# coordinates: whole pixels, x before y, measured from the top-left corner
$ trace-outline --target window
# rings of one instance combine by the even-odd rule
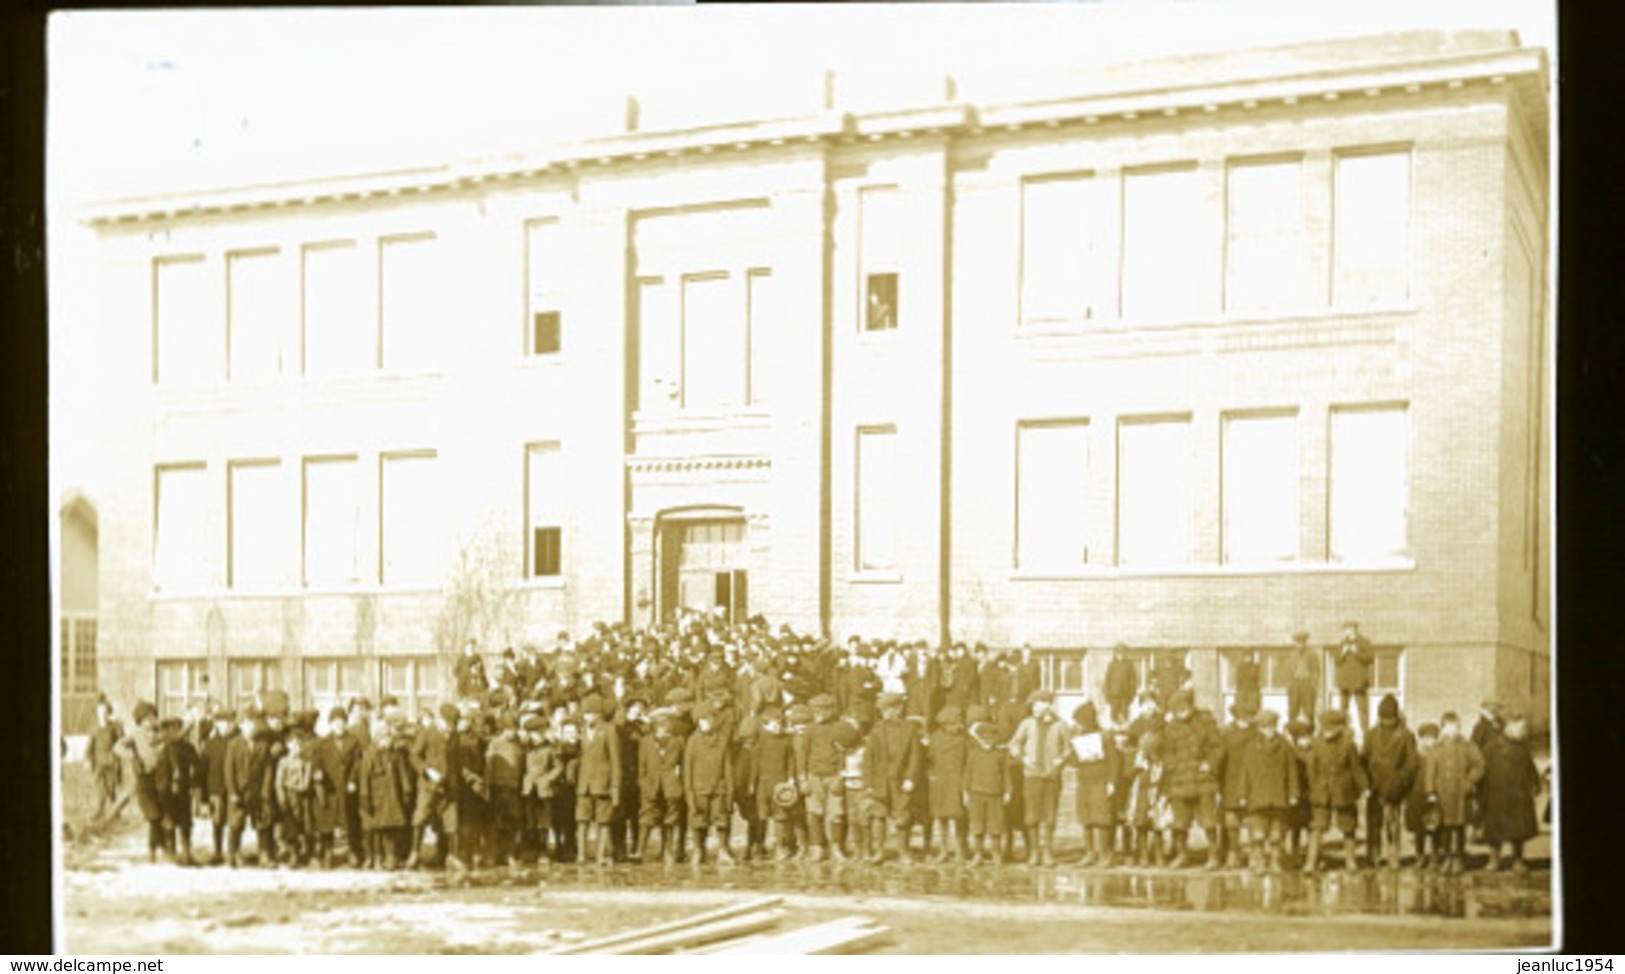
[[[638,409],[649,412],[664,412],[672,410],[680,404],[681,344],[678,322],[675,318],[672,290],[661,278],[638,280],[636,289],[638,334]]]
[[[1406,556],[1408,549],[1409,429],[1405,407],[1356,407],[1331,410],[1330,456],[1329,551],[1332,560],[1380,559]]]
[[[526,576],[531,577],[549,577],[561,575],[562,562],[562,521],[566,494],[562,488],[563,474],[559,443],[534,444],[527,448],[526,493],[526,534],[528,547]]]
[[[745,301],[737,280],[723,272],[684,277],[682,301],[682,403],[687,410],[738,406],[745,403],[747,346]]]
[[[234,382],[264,381],[276,378],[285,368],[286,342],[293,309],[291,287],[285,288],[280,254],[276,249],[229,254],[227,258],[229,360],[227,377]]]
[[[184,659],[180,660],[161,660],[156,662],[157,701],[161,716],[181,716],[190,706],[206,704],[209,698],[207,668],[207,661],[199,659]]]
[[[1299,553],[1299,516],[1300,484],[1297,415],[1290,413],[1270,415],[1230,415],[1223,418],[1221,449],[1221,488],[1223,559],[1226,564],[1254,564],[1297,560]]]
[[[1123,206],[1121,299],[1124,317],[1143,320],[1184,318],[1204,311],[1210,273],[1202,246],[1200,182],[1194,166],[1125,172],[1123,182]]]
[[[339,376],[360,374],[376,366],[376,345],[368,319],[366,290],[368,283],[360,249],[352,241],[305,246],[302,251],[302,311],[305,373],[314,376]]]
[[[895,552],[897,501],[895,429],[887,428],[859,429],[857,456],[857,509],[856,513],[858,568],[862,570],[893,570],[897,563]]]
[[[895,187],[870,187],[860,191],[860,259],[864,306],[860,318],[864,331],[895,330],[899,326],[900,266],[905,247],[901,192]]]
[[[195,387],[219,378],[223,357],[221,345],[222,335],[216,315],[211,314],[207,262],[200,256],[157,259],[153,265],[155,349],[154,383],[171,388]]]
[[[1086,505],[1090,464],[1088,423],[1074,421],[1070,422],[1025,423],[1018,425],[1017,456],[1016,565],[1018,569],[1076,569],[1087,563],[1088,549]]]
[[[360,500],[359,463],[355,457],[307,459],[304,465],[303,579],[307,587],[355,585],[361,579],[360,556]]]
[[[233,462],[229,467],[228,502],[228,587],[241,590],[261,590],[281,587],[288,583],[286,546],[290,525],[288,506],[283,499],[283,477],[281,464],[275,461]]]
[[[777,288],[772,272],[768,269],[756,268],[747,273],[748,309],[747,315],[748,373],[747,392],[750,404],[764,403],[768,400],[771,381],[766,353],[769,347],[770,327],[780,312],[776,304]]]
[[[1026,179],[1022,185],[1020,294],[1022,323],[1076,321],[1106,317],[1111,283],[1105,275],[1106,250],[1104,201],[1100,181],[1087,174]]]
[[[439,365],[439,334],[446,326],[441,301],[445,289],[437,237],[430,234],[380,239],[379,243],[380,303],[382,356],[383,368],[397,372],[427,372],[436,370]]]
[[[230,706],[238,708],[255,700],[256,695],[269,691],[285,689],[281,664],[276,658],[261,659],[233,659],[228,661],[228,680],[230,691]]]
[[[1346,153],[1336,158],[1334,184],[1333,303],[1343,307],[1404,302],[1409,299],[1410,270],[1411,154],[1407,151]]]
[[[440,505],[435,454],[430,453],[381,456],[380,503],[380,583],[392,587],[432,587],[438,585],[444,566],[441,561]]]
[[[396,697],[405,712],[417,714],[432,712],[439,704],[441,696],[441,677],[436,660],[431,657],[404,656],[388,658],[381,661],[383,695]]]
[[[1123,419],[1119,425],[1117,554],[1120,565],[1158,565],[1186,563],[1191,557],[1193,509],[1192,478],[1193,460],[1189,419]]]
[[[1040,656],[1040,677],[1043,688],[1059,693],[1082,693],[1086,691],[1087,661],[1081,651],[1057,650],[1045,652]]]
[[[155,588],[161,592],[198,592],[208,587],[209,577],[206,537],[206,469],[202,464],[158,468],[156,472],[156,515],[153,571]]]
[[[363,678],[363,663],[361,659],[348,658],[343,659],[307,660],[303,662],[303,706],[317,710],[323,717],[334,707],[345,705],[349,699],[367,694]]]
[[[1287,160],[1233,162],[1228,168],[1226,279],[1226,308],[1233,312],[1267,311],[1301,306],[1306,302],[1308,274],[1305,245],[1305,220],[1301,183],[1301,161]]]
[[[1403,647],[1388,645],[1372,645],[1371,684],[1368,689],[1369,719],[1375,724],[1375,710],[1380,699],[1387,694],[1393,694],[1403,710],[1405,705],[1404,682],[1404,663],[1405,655]],[[1334,680],[1330,678],[1335,668],[1336,646],[1327,646],[1323,654],[1322,666],[1327,678],[1322,680],[1322,691],[1325,697],[1323,704],[1327,709],[1336,709],[1340,703],[1340,695]],[[1409,715],[1415,723],[1421,723],[1418,715]]]
[[[61,619],[60,631],[61,645],[61,688],[65,693],[80,695],[94,694],[97,689],[97,619],[81,617],[68,618]]]
[[[561,350],[561,326],[560,295],[563,276],[567,271],[562,229],[557,219],[540,219],[526,223],[526,263],[528,334],[528,354],[535,355],[556,353]]]

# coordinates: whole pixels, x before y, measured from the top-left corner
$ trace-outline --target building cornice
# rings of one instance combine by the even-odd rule
[[[627,467],[630,472],[638,474],[653,473],[690,472],[726,470],[764,470],[772,467],[769,458],[746,456],[711,456],[707,457],[635,457],[627,459]]]
[[[107,201],[82,208],[81,219],[90,226],[105,226],[484,189],[500,184],[555,178],[572,179],[584,171],[666,159],[725,158],[731,154],[777,150],[798,145],[843,145],[927,136],[958,136],[1105,122],[1153,124],[1173,118],[1250,112],[1259,108],[1413,96],[1425,91],[1451,91],[1516,84],[1518,100],[1537,135],[1545,132],[1548,76],[1544,53],[1537,49],[1510,49],[1407,60],[1389,65],[1331,69],[1259,78],[1112,91],[1004,105],[939,104],[911,110],[868,113],[830,111],[816,115],[644,133],[633,132],[551,146],[541,150],[419,168],[228,189]]]

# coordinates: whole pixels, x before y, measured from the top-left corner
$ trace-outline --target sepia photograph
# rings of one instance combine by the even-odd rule
[[[1562,938],[1552,615],[1556,10],[1546,2],[1313,4],[1147,3],[58,12],[49,19],[47,134],[57,950],[77,954],[1092,954],[1548,951]]]

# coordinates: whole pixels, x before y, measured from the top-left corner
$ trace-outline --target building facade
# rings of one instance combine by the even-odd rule
[[[1148,669],[1157,651],[1185,659],[1204,705],[1223,704],[1237,652],[1263,653],[1267,699],[1282,686],[1274,664],[1298,628],[1325,644],[1352,618],[1379,648],[1374,683],[1430,718],[1493,694],[1544,713],[1549,692],[1548,83],[1544,56],[1507,34],[1413,34],[1154,64],[1063,83],[1044,101],[979,102],[965,90],[906,111],[841,111],[663,131],[627,131],[526,155],[412,171],[110,203],[88,213],[101,235],[100,289],[111,368],[104,382],[115,482],[104,505],[103,680],[119,697],[157,695],[161,709],[278,686],[313,705],[364,692],[430,705],[443,692],[436,656],[476,629],[489,649],[615,620],[648,626],[682,605],[764,617],[809,632],[1034,646],[1057,690],[1093,692],[1117,643]]]

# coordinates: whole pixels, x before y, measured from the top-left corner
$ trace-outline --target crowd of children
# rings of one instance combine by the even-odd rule
[[[151,703],[137,703],[127,736],[103,703],[89,753],[103,801],[96,817],[108,821],[133,800],[149,824],[148,853],[192,865],[194,817],[207,819],[213,864],[240,865],[251,840],[256,864],[412,868],[437,860],[454,869],[516,863],[770,859],[1007,862],[1054,866],[1062,786],[1070,776],[1085,867],[1193,866],[1190,831],[1201,830],[1208,869],[1318,870],[1335,832],[1343,867],[1400,866],[1407,831],[1417,869],[1464,870],[1470,827],[1490,849],[1490,865],[1525,870],[1524,843],[1539,832],[1534,803],[1540,786],[1524,719],[1489,703],[1469,737],[1453,712],[1411,731],[1391,695],[1379,701],[1377,722],[1355,738],[1345,710],[1324,711],[1313,725],[1313,700],[1295,698],[1289,720],[1239,693],[1224,727],[1184,684],[1131,688],[1124,707],[1122,670],[1108,672],[1101,711],[1090,701],[1059,715],[1030,653],[854,640],[842,647],[780,629],[690,617],[656,632],[601,625],[579,645],[563,635],[553,652],[507,650],[490,668],[471,642],[453,667],[457,700],[411,715],[393,698],[354,701],[325,713],[290,710],[286,693],[267,692],[239,710],[162,717]],[[1365,855],[1356,843],[1364,819]]]

